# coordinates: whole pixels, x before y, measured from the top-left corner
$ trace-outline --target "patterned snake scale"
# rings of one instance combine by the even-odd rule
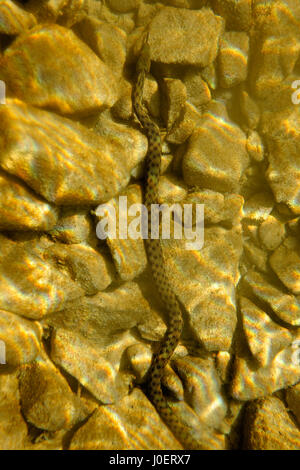
[[[149,373],[149,395],[150,399],[165,423],[170,429],[178,440],[188,449],[199,449],[199,445],[191,435],[191,430],[179,420],[169,406],[162,392],[161,381],[165,366],[171,357],[180,339],[183,323],[181,310],[177,299],[170,285],[164,266],[164,259],[160,239],[151,239],[151,205],[159,203],[157,196],[161,162],[161,141],[159,128],[151,119],[143,103],[143,92],[145,76],[150,69],[151,62],[149,45],[145,41],[136,65],[136,80],[134,85],[132,97],[134,110],[148,138],[147,170],[146,177],[145,198],[144,202],[148,210],[148,237],[145,241],[148,258],[157,290],[168,313],[169,319],[167,331],[158,352],[154,355]]]

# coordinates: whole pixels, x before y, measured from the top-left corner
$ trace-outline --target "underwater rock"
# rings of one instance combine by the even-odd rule
[[[269,272],[268,253],[263,249],[257,246],[256,242],[255,242],[251,240],[246,240],[243,244],[244,254],[247,256],[245,257],[250,263],[252,268],[256,267],[258,271],[262,272],[267,273]]]
[[[187,98],[187,91],[185,86],[182,81],[178,79],[164,78],[162,83],[163,89],[164,102],[162,108],[162,116],[166,125],[167,129],[171,129],[174,124],[180,117],[184,109]]]
[[[131,11],[124,13],[120,13],[112,11],[108,6],[107,2],[103,3],[96,0],[90,0],[84,4],[89,16],[93,16],[102,21],[109,24],[113,24],[120,28],[128,34],[134,30],[135,26],[135,17],[136,13],[135,11]]]
[[[210,89],[215,90],[217,89],[218,85],[218,80],[216,67],[215,63],[212,63],[202,69],[201,70],[201,75],[203,79],[206,82]]]
[[[217,54],[218,46],[218,41],[223,28],[223,20],[221,17],[214,15],[210,9],[189,10],[171,7],[165,7],[158,11],[150,23],[149,32],[149,43],[151,51],[151,57],[153,61],[168,64],[173,64],[196,65],[204,67],[213,62]],[[164,40],[168,36],[168,41]]]
[[[111,109],[111,115],[118,120],[122,120],[126,121],[131,119],[133,111],[132,104],[132,98],[131,100],[132,92],[132,87],[131,83],[127,80],[123,78],[120,83],[119,94],[119,98]]]
[[[236,224],[240,223],[242,215],[242,211],[244,200],[242,196],[238,194],[223,194],[215,191],[209,190],[200,190],[188,193],[184,200],[181,202],[184,204],[204,204],[204,217],[205,223],[212,224],[216,224],[224,221],[228,222],[229,220],[232,224]]]
[[[220,48],[218,57],[220,81],[220,86],[224,88],[230,88],[246,80],[247,76],[248,63],[249,39],[247,33],[231,31],[223,34],[220,40]]]
[[[158,188],[158,204],[171,204],[179,202],[185,200],[187,194],[187,190],[184,185],[180,179],[172,175],[164,175],[160,177]]]
[[[296,71],[296,66],[300,50],[300,37],[299,28],[300,22],[299,5],[297,1],[293,0],[280,0],[277,2],[271,2],[267,5],[263,2],[259,2],[253,5],[253,15],[257,32],[256,37],[256,57],[255,62],[256,66],[252,70],[250,76],[250,82],[254,91],[256,96],[261,100],[264,108],[264,114],[268,114],[269,110],[272,114],[266,118],[271,125],[273,133],[276,132],[278,137],[280,133],[273,119],[274,115],[274,111],[292,109],[293,105],[291,99],[291,83],[299,77]]]
[[[85,338],[76,332],[71,331],[60,328],[56,329],[51,339],[51,358],[57,365],[79,381],[79,383],[83,386],[102,403],[114,403],[129,393],[129,389],[132,384],[133,376],[125,372],[119,371],[121,357],[125,349],[137,341],[128,333],[119,334],[108,344],[103,348],[88,338]]]
[[[188,403],[195,412],[199,420],[207,426],[217,430],[226,414],[227,408],[226,402],[221,391],[221,382],[216,371],[213,358],[185,357],[183,358],[177,358],[173,361],[174,367],[183,382],[186,393]]]
[[[295,349],[293,344],[281,351],[264,367],[257,368],[257,364],[252,359],[244,357],[236,357],[234,365],[234,369],[233,378],[231,386],[231,393],[233,398],[242,401],[252,400],[270,395],[276,391],[293,385],[300,380],[300,363],[295,360]],[[296,339],[295,341],[300,341]]]
[[[90,297],[84,297],[78,302],[71,302],[64,311],[57,312],[45,319],[44,323],[55,329],[52,337],[51,356],[55,363],[64,369],[71,375],[76,377],[78,381],[103,403],[113,403],[128,393],[128,389],[134,375],[123,371],[121,364],[125,349],[138,342],[129,330],[147,321],[151,312],[148,304],[136,283],[126,283],[110,292],[102,292]]]
[[[151,363],[152,357],[152,353],[149,347],[143,344],[135,344],[128,347],[126,351],[126,355],[132,369],[137,379],[137,383],[141,383],[144,380]]]
[[[150,113],[152,117],[160,118],[161,109],[162,107],[160,102],[161,100],[161,93],[157,81],[151,74],[147,74],[145,78],[143,97],[143,100],[146,106]]]
[[[41,23],[55,23],[56,21],[60,24],[68,27],[72,27],[75,23],[79,21],[86,15],[85,11],[91,1],[86,2],[85,0],[30,0],[28,5],[29,9],[33,12]]]
[[[70,0],[45,0],[41,2],[40,0],[31,0],[30,3],[30,8],[34,11],[43,11],[45,16],[54,20],[61,14],[61,10],[69,3],[70,3]]]
[[[244,205],[243,210],[244,218],[248,219],[251,223],[255,223],[264,221],[269,216],[272,211],[275,204],[274,200],[271,193],[267,192],[261,192],[255,194],[246,201]]]
[[[135,224],[134,220],[139,217],[139,212],[133,215],[128,213],[133,204],[142,204],[143,200],[141,186],[137,185],[130,185],[120,196],[110,201],[105,205],[111,207],[112,214],[116,214],[116,236],[107,236],[107,243],[114,261],[116,269],[121,279],[125,281],[129,281],[133,279],[143,272],[147,264],[147,258],[144,245],[144,241],[141,237],[135,239],[131,237],[142,233],[142,228],[139,223]],[[98,212],[99,224],[104,224],[104,217],[114,222],[108,210],[106,208],[103,213]],[[131,228],[135,231],[131,234]],[[123,228],[121,230],[121,224]],[[128,237],[127,235],[128,228]]]
[[[131,120],[133,115],[132,100],[132,84],[126,79],[122,78],[120,85],[120,97],[112,109],[112,113],[118,118],[124,120]],[[158,85],[155,79],[149,73],[145,78],[143,100],[149,111],[151,115],[158,118],[160,114],[160,95]],[[100,120],[104,115],[104,113],[101,113]]]
[[[159,10],[163,8],[163,5],[160,3],[152,3],[150,4],[142,2],[138,9],[136,16],[136,26],[138,27],[147,25]]]
[[[231,399],[232,400],[228,400],[228,411],[226,416],[221,426],[222,431],[225,435],[226,443],[227,445],[226,450],[231,449],[236,450],[240,448],[241,440],[241,425],[244,415],[245,403],[236,401]]]
[[[294,294],[300,294],[300,257],[298,254],[299,250],[299,246],[298,239],[293,237],[288,237],[272,254],[270,257],[270,264],[273,270],[281,281],[286,286],[288,290]]]
[[[244,90],[241,90],[240,97],[240,106],[243,117],[245,119],[247,126],[251,129],[256,129],[258,125],[260,118],[260,110],[254,99],[250,96],[248,92]]]
[[[117,99],[116,80],[112,72],[91,49],[76,36],[73,31],[58,25],[39,25],[19,37],[5,50],[1,63],[1,74],[7,83],[8,90],[17,98],[35,106],[44,107],[63,114],[87,114],[113,105]],[[57,58],[59,52],[61,59]]]
[[[208,104],[204,108],[204,113],[202,114],[203,118],[201,121],[201,127],[202,125],[202,120],[207,119],[213,123],[214,119],[222,119],[224,125],[229,122],[231,124],[228,112],[228,106],[226,95],[230,97],[231,91],[229,90],[224,90],[225,95],[222,99],[222,94],[219,99],[211,99]],[[236,127],[239,129],[239,126]],[[217,123],[220,121],[216,121]]]
[[[42,333],[42,330],[38,322],[31,322],[19,316],[4,310],[0,310],[0,339],[5,343],[5,363],[12,366],[16,366],[33,361],[39,353]]]
[[[183,77],[183,83],[185,84],[187,93],[187,100],[193,105],[199,108],[203,105],[207,104],[211,98],[211,93],[207,83],[204,81],[202,76],[199,71],[195,70],[188,70]]]
[[[275,323],[271,319],[266,313],[245,297],[240,297],[240,307],[242,315],[243,329],[251,352],[262,367],[266,366],[275,356],[278,352],[287,347],[292,343],[292,334],[287,329],[280,326]]]
[[[102,255],[93,248],[86,244],[76,244],[68,245],[56,243],[46,250],[44,254],[44,260],[52,260],[53,262],[65,267],[66,270],[69,271],[71,278],[80,285],[87,295],[92,295],[107,288],[112,281],[111,275],[108,262],[103,255]]]
[[[252,87],[255,97],[263,101],[265,110],[276,111],[289,108],[291,104],[291,93],[292,95],[291,83],[293,82],[292,75],[293,70],[299,56],[300,48],[300,37],[296,38],[285,33],[284,37],[277,37],[273,36],[262,39],[256,45],[257,49],[255,65],[253,72],[250,76]]]
[[[94,230],[91,218],[88,210],[84,208],[81,209],[76,207],[63,207],[60,212],[60,216],[54,227],[49,231],[51,238],[60,242],[68,244],[77,244],[86,241]]]
[[[247,31],[251,28],[252,20],[252,0],[213,0],[213,4],[214,10],[217,14],[222,16],[225,20],[227,29],[231,30],[242,31]]]
[[[0,2],[0,33],[10,35],[16,35],[23,32],[28,29],[36,25],[36,20],[34,16],[30,13],[26,11],[11,0],[5,0]]]
[[[83,19],[86,15],[86,10],[88,2],[85,0],[70,0],[60,13],[58,23],[66,27],[71,28]]]
[[[219,351],[215,356],[215,366],[218,373],[223,383],[227,383],[230,382],[230,373],[231,361],[232,357],[230,353],[226,351]]]
[[[39,243],[36,241],[24,243],[20,242],[14,242],[1,235],[0,254],[0,269],[1,273],[0,280],[0,308],[25,317],[31,319],[40,319],[45,315],[57,310],[62,309],[65,303],[69,299],[74,299],[81,296],[85,293],[78,284],[73,281],[69,275],[52,265],[43,258],[43,248],[39,247]]]
[[[126,35],[123,30],[114,25],[102,22],[93,17],[86,16],[81,22],[76,25],[76,31],[80,33],[81,38],[85,41],[110,70],[113,72],[115,77],[121,77],[126,57]]]
[[[264,247],[271,251],[275,250],[283,241],[285,236],[285,227],[283,223],[275,217],[270,214],[260,225],[258,230],[259,238],[262,243]]]
[[[171,152],[167,142],[165,141],[162,149],[161,168],[161,175],[163,175],[169,171],[174,158],[172,154],[169,152]]]
[[[296,215],[300,213],[300,171],[298,163],[298,157],[300,150],[300,113],[297,107],[287,116],[279,117],[275,120],[272,119],[272,129],[267,132],[266,136],[268,152],[268,158],[269,164],[266,175],[277,202],[281,202],[287,205]]]
[[[135,163],[132,167],[131,175],[135,177],[134,173],[137,169],[136,164],[144,164],[143,157],[147,154],[148,144],[147,138],[141,132],[127,126],[118,122],[113,121],[107,111],[98,115],[93,126],[93,132],[105,139],[117,152],[117,148],[120,147],[121,159],[127,160],[129,164],[132,158],[136,159]]]
[[[1,171],[0,176],[0,230],[25,230],[42,231],[51,229],[56,223],[58,216],[58,210],[51,204],[39,197],[19,180]]]
[[[296,417],[297,420],[300,426],[300,382],[292,387],[289,387],[286,391],[286,400],[289,408],[293,413]],[[299,347],[298,351],[299,363],[300,361],[300,341],[299,343]]]
[[[116,449],[121,450],[157,450],[161,449],[178,450],[182,448],[169,429],[161,421],[155,409],[140,389],[135,388],[130,395],[126,396],[115,405],[100,406],[80,429],[76,431],[71,441],[70,450],[112,450]]]
[[[194,410],[184,401],[180,401],[172,404],[172,409],[176,415],[177,415],[181,422],[185,423],[189,430],[189,432],[197,442],[197,450],[225,450],[226,448],[225,435],[220,432],[212,427],[207,425],[201,420],[198,417]]]
[[[189,139],[187,150],[183,158],[183,174],[184,180],[188,185],[201,187],[201,189],[209,189],[222,192],[234,192],[238,190],[240,178],[247,166],[249,161],[249,157],[246,150],[246,137],[239,127],[229,121],[226,121],[222,118],[217,117],[210,113],[203,114],[203,121],[200,126],[195,130]]]
[[[238,266],[242,248],[242,242],[240,225],[230,231],[219,227],[206,228],[204,235],[205,243],[201,249],[186,249],[185,244],[187,240],[162,240],[163,248],[167,270],[173,289],[189,314],[191,327],[194,337],[210,351],[221,350],[229,350],[231,343],[232,337],[236,324],[236,313],[234,289],[239,277]]]
[[[257,297],[268,304],[277,316],[279,318],[286,323],[292,326],[300,326],[300,302],[298,297],[285,293],[267,281],[266,277],[254,271],[248,271],[244,278],[246,283]]]
[[[115,138],[114,140],[100,136],[77,123],[49,112],[40,110],[27,105],[18,100],[7,100],[7,105],[0,108],[0,126],[2,133],[0,139],[1,155],[0,164],[5,171],[21,178],[33,189],[49,201],[59,205],[94,205],[107,200],[120,192],[126,185],[130,178],[130,171],[143,159],[145,150],[141,144],[144,138],[138,131],[132,129],[125,131],[124,140]]]
[[[143,296],[138,284],[134,282],[128,282],[105,292],[100,292],[96,295],[83,297],[77,301],[72,300],[66,305],[64,310],[58,310],[44,319],[44,322],[54,328],[62,328],[73,331],[102,347],[109,345],[118,334],[122,335],[124,331],[134,328],[139,324],[147,323],[151,316],[151,310],[147,301]]]
[[[244,427],[244,437],[243,448],[246,450],[299,450],[300,446],[300,432],[295,425],[281,400],[275,397],[268,397],[265,399],[252,402],[247,405]]]
[[[264,157],[264,148],[260,135],[255,131],[250,131],[247,138],[246,144],[246,148],[248,153],[252,160],[259,162],[263,161]]]
[[[25,446],[25,450],[64,450],[65,446],[65,442],[67,431],[63,429],[58,431],[39,431],[40,433],[38,437],[33,440],[33,442],[28,439]],[[35,428],[33,429],[37,432]]]
[[[167,319],[166,314],[167,314],[162,303],[159,295],[157,289],[153,283],[152,273],[150,269],[146,269],[143,274],[139,278],[139,285],[143,293],[143,297],[150,302],[150,307],[151,313],[147,319],[147,321],[138,325],[137,324],[137,329],[142,339],[148,344],[149,341],[161,341],[166,331]]]
[[[265,0],[260,0],[255,2],[253,6],[254,8],[253,12],[256,18],[256,26],[263,35],[273,36],[276,37],[288,35],[293,35],[296,37],[300,37],[299,25],[300,23],[300,16],[299,3],[294,0],[279,0],[275,2],[270,2],[266,5]],[[236,0],[229,0],[232,1]]]
[[[22,415],[20,407],[20,397],[18,385],[18,372],[2,373],[0,375],[0,450],[22,450],[26,441],[27,435],[27,426]]]
[[[85,417],[81,408],[80,399],[74,395],[66,380],[62,376],[50,361],[41,357],[31,364],[22,366],[19,378],[19,386],[22,411],[27,420],[37,428],[52,431],[56,431],[62,429],[70,429],[72,426]]]
[[[184,401],[185,397],[185,390],[182,382],[178,375],[174,371],[172,367],[168,363],[165,368],[161,383],[163,388],[169,396],[174,397],[178,401]],[[179,349],[184,347],[180,346],[176,348],[178,350],[174,353],[176,354]],[[150,361],[149,367],[151,363]]]
[[[188,102],[187,101],[180,115],[178,121],[175,121],[174,125],[167,134],[166,138],[169,143],[178,145],[184,143],[191,135],[196,127],[199,127],[202,119],[202,117],[195,107]]]
[[[121,13],[126,13],[133,10],[137,9],[141,3],[141,0],[108,0],[107,2],[109,6],[111,9]]]

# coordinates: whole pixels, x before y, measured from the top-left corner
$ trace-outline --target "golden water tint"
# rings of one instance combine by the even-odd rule
[[[142,200],[147,140],[132,113],[131,88],[135,84],[134,67],[147,30],[152,66],[146,79],[145,102],[152,121],[164,131],[163,177],[159,183],[159,202],[205,204],[204,245],[201,250],[185,250],[185,240],[162,240],[166,271],[183,313],[184,325],[182,337],[161,381],[164,395],[175,415],[188,427],[199,449],[300,449],[300,411],[299,196],[299,164],[300,106],[291,100],[297,91],[291,85],[300,79],[300,9],[297,0],[210,0],[203,9],[197,0],[158,2],[117,0],[104,2],[79,0],[17,3],[5,0],[0,3],[1,54],[0,75],[7,89],[6,104],[0,106],[0,231],[0,339],[6,342],[6,364],[0,364],[0,449],[179,449],[183,448],[149,401],[149,390],[145,383],[153,354],[159,349],[167,325],[165,293],[159,295],[149,269],[142,240],[98,240],[95,232],[98,220],[94,213],[98,205],[108,201],[118,209],[118,195],[126,195],[134,202]],[[157,150],[157,134],[149,138],[149,152]]]

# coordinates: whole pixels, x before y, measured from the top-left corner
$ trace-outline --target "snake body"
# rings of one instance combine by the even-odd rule
[[[136,65],[136,79],[133,89],[132,97],[134,110],[148,138],[148,148],[145,193],[144,201],[148,211],[148,237],[145,241],[146,249],[148,258],[157,290],[168,313],[169,319],[166,333],[158,351],[153,357],[149,373],[149,397],[161,417],[179,441],[188,449],[199,449],[198,444],[191,435],[191,430],[179,420],[170,407],[162,392],[161,385],[161,380],[165,366],[171,357],[179,341],[182,331],[183,321],[180,306],[168,279],[165,269],[163,253],[160,239],[151,239],[151,204],[158,204],[158,189],[161,161],[161,141],[159,128],[151,119],[147,110],[143,103],[143,92],[145,76],[150,69],[151,62],[149,45],[145,41]]]

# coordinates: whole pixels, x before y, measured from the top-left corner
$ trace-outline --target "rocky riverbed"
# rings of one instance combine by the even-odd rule
[[[165,371],[162,388],[175,413],[190,426],[204,449],[300,449],[300,78],[300,0],[32,0],[21,2],[6,0],[0,2],[0,79],[5,89],[0,109],[0,449],[129,449],[183,449],[149,401],[144,383],[153,353],[164,336],[168,319],[154,285],[142,238],[113,237],[100,241],[97,230],[101,215],[97,209],[104,204],[114,209],[120,222],[120,197],[126,196],[129,205],[142,203],[147,140],[133,112],[131,94],[135,76],[135,63],[147,31],[152,63],[144,89],[145,104],[162,131],[163,148],[159,198],[160,204],[204,205],[204,242],[201,249],[186,249],[187,239],[162,239],[166,268],[184,313],[183,337]]]

